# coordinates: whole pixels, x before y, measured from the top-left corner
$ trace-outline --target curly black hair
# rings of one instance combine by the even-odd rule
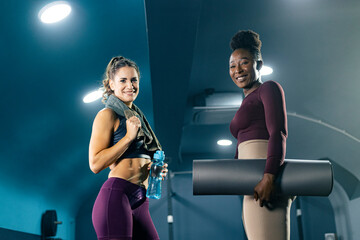
[[[259,37],[259,34],[251,30],[240,30],[233,36],[230,42],[230,48],[234,51],[240,48],[248,50],[254,56],[255,60],[262,60],[261,51],[262,42],[261,41]]]

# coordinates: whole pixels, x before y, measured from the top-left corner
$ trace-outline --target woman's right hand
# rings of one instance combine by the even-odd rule
[[[137,136],[138,132],[141,127],[141,122],[139,118],[135,116],[133,116],[126,120],[126,127],[127,131],[126,135],[130,140],[134,140]]]
[[[261,181],[255,186],[254,191],[254,197],[255,201],[258,201],[259,199],[259,203],[260,207],[262,207],[268,203],[271,203],[271,200],[272,202],[275,191],[275,184],[274,186],[275,177],[273,174],[265,173]]]

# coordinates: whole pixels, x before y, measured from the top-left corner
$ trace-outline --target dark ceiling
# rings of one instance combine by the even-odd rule
[[[235,142],[231,137],[228,125],[234,109],[206,109],[196,110],[198,96],[206,98],[205,90],[211,88],[216,92],[242,94],[228,76],[229,40],[238,29],[252,29],[260,34],[263,44],[262,52],[265,64],[274,68],[273,75],[263,76],[263,81],[271,79],[279,82],[285,90],[288,115],[289,132],[287,158],[302,159],[330,158],[341,170],[336,177],[342,179],[341,173],[352,175],[354,185],[347,193],[353,197],[360,196],[359,180],[360,176],[360,127],[359,95],[360,83],[359,79],[360,1],[304,1],[286,0],[266,1],[164,0],[144,1],[140,0],[124,1],[113,0],[105,1],[86,0],[70,1],[73,9],[69,17],[61,22],[46,26],[38,20],[37,13],[48,1],[1,1],[0,29],[1,33],[1,113],[0,158],[1,162],[0,179],[20,189],[26,180],[27,190],[35,190],[49,198],[59,199],[75,212],[81,203],[95,195],[106,174],[94,175],[88,168],[88,145],[93,117],[102,107],[100,101],[85,105],[81,99],[86,93],[99,87],[107,63],[111,57],[120,54],[135,60],[139,64],[142,74],[140,94],[136,102],[149,118],[163,146],[173,171],[190,170],[193,159],[206,158],[232,158],[235,151]],[[217,147],[216,142],[219,138],[231,138],[234,145],[224,148]],[[209,123],[212,117],[218,117],[225,116],[216,123]],[[196,121],[195,114],[201,114],[203,121]]]

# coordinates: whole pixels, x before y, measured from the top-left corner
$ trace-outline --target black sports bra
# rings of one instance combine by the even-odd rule
[[[135,139],[131,144],[128,149],[124,152],[120,158],[120,159],[129,158],[142,158],[151,159],[151,152],[147,151],[144,147],[144,141],[141,139]],[[113,146],[125,136],[127,132],[126,127],[126,118],[122,116],[118,115],[117,115],[120,121],[119,127],[116,130],[113,135],[111,146]]]

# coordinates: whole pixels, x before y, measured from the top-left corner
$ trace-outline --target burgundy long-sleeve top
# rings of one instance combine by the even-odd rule
[[[270,173],[276,175],[285,158],[286,149],[287,127],[286,107],[285,102],[284,92],[280,84],[273,81],[267,81],[262,84],[255,90],[246,96],[230,124],[230,130],[232,134],[238,141],[237,146],[242,142],[254,139],[264,139],[269,140],[268,145],[267,159],[264,173]],[[236,148],[236,153],[235,158],[238,158],[238,148]]]

